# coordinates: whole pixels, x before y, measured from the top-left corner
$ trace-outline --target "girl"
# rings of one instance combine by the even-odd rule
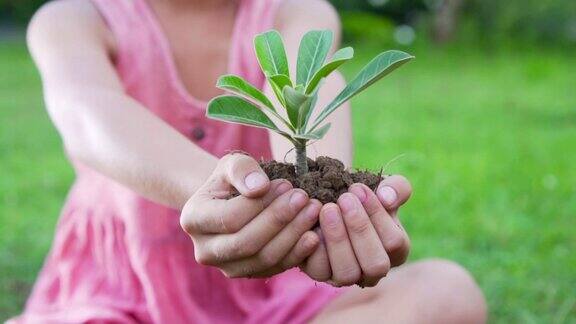
[[[28,45],[42,77],[47,108],[64,141],[65,148],[78,174],[61,216],[53,246],[23,314],[13,322],[72,323],[84,322],[157,323],[272,323],[316,321],[323,322],[387,319],[391,322],[483,322],[485,310],[481,293],[469,275],[460,267],[445,261],[424,261],[395,270],[374,289],[332,288],[357,284],[375,286],[391,267],[403,263],[408,253],[408,239],[396,216],[396,209],[410,196],[410,185],[401,177],[390,177],[380,185],[377,196],[362,185],[355,185],[334,204],[321,205],[284,181],[269,181],[253,159],[239,154],[225,155],[229,150],[240,149],[256,157],[282,158],[289,148],[287,142],[265,131],[205,119],[205,102],[219,93],[213,85],[219,75],[228,72],[241,75],[253,84],[265,87],[252,50],[253,35],[275,27],[283,34],[291,63],[295,61],[299,39],[309,29],[331,29],[339,37],[339,22],[335,11],[323,0],[57,0],[42,7],[29,26]],[[331,121],[338,130],[315,148],[320,154],[334,156],[350,165],[352,152],[349,110],[345,108],[334,114]],[[318,105],[333,97],[344,83],[337,74],[327,81]],[[233,199],[223,199],[233,185],[242,195]],[[322,231],[310,231],[319,218]],[[332,285],[317,284],[305,275]]]

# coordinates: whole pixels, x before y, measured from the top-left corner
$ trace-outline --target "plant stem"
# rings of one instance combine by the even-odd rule
[[[298,176],[301,176],[307,173],[308,173],[308,168],[306,150],[306,142],[299,142],[296,144],[295,142],[296,158],[296,172]]]

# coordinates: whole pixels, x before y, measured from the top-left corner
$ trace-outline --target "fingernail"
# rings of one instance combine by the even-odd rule
[[[381,200],[385,204],[389,206],[395,203],[397,199],[397,194],[396,192],[392,187],[388,186],[383,186],[378,189],[378,195]]]
[[[303,243],[304,247],[305,250],[309,250],[315,247],[319,242],[319,240],[317,236],[313,234],[311,235],[307,235],[305,238]]]
[[[340,220],[340,217],[338,211],[335,209],[337,208],[329,208],[325,210],[324,214],[324,218],[328,225],[335,225],[339,224]]]
[[[283,183],[279,184],[275,191],[278,196],[283,194],[287,192],[292,189],[292,185],[290,183],[286,182],[281,182]]]
[[[305,210],[305,216],[311,221],[316,222],[318,218],[319,214],[319,206],[316,204],[312,202],[309,202]]]
[[[347,214],[348,213],[352,212],[356,207],[357,209],[356,202],[352,196],[348,194],[345,194],[340,197],[339,201],[339,205],[342,210],[342,212]]]
[[[364,203],[366,199],[366,193],[364,189],[359,185],[354,185],[350,188],[350,192],[354,194],[360,201],[362,203]]]
[[[294,209],[301,209],[307,202],[307,198],[306,194],[305,194],[299,190],[295,190],[291,195],[289,201],[290,206]]]
[[[246,176],[245,180],[245,184],[247,188],[251,190],[256,189],[262,187],[268,182],[268,178],[260,172],[256,171],[255,171]]]

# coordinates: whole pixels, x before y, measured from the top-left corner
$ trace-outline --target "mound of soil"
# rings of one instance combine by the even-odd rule
[[[360,171],[350,172],[345,169],[344,165],[341,161],[328,157],[321,156],[314,160],[308,159],[309,172],[299,177],[296,174],[294,165],[290,163],[283,163],[275,161],[261,161],[260,165],[271,180],[278,179],[286,179],[290,181],[294,187],[300,188],[307,192],[310,197],[317,199],[324,204],[330,202],[336,202],[340,195],[347,192],[349,186],[354,183],[362,183],[374,190],[383,178],[381,174],[377,174],[367,171]]]

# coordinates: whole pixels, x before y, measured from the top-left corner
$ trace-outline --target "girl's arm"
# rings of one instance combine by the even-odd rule
[[[276,27],[283,37],[291,70],[291,76],[295,75],[299,44],[303,35],[310,30],[319,30],[328,29],[333,31],[334,37],[333,47],[328,57],[340,47],[340,22],[337,12],[326,0],[285,0],[278,12],[276,19]],[[336,111],[325,121],[332,123],[332,128],[322,140],[308,147],[308,155],[312,157],[324,155],[340,159],[347,167],[351,167],[353,151],[350,109],[350,105],[346,103]],[[312,118],[335,97],[346,86],[345,81],[341,74],[336,71],[326,78],[320,91],[315,113]],[[271,131],[270,133],[274,159],[283,160],[286,153],[292,149],[292,144],[284,138]],[[274,91],[267,85],[265,91],[269,98],[275,98]],[[290,157],[295,156],[292,151]]]
[[[94,7],[88,1],[57,1],[44,6],[34,17],[30,24],[28,32],[28,46],[41,75],[47,108],[51,118],[62,136],[66,150],[70,156],[152,200],[172,207],[180,209],[207,178],[215,167],[217,159],[201,149],[130,97],[125,94],[111,61],[111,54],[114,48],[114,41]]]

